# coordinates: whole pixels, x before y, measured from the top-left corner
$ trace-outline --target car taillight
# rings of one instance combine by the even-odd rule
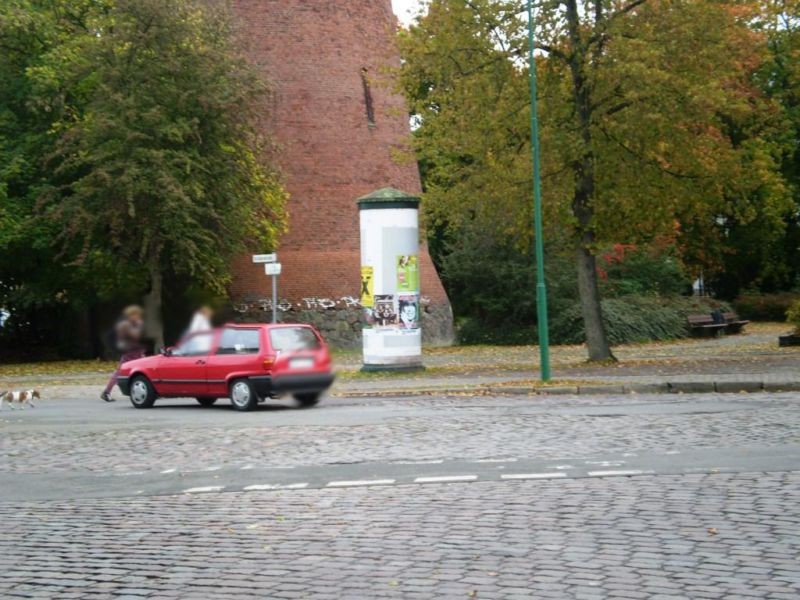
[[[277,358],[273,355],[269,355],[264,359],[263,364],[264,368],[267,370],[271,369],[274,364]]]

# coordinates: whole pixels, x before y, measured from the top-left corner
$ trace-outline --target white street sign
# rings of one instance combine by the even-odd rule
[[[266,275],[271,276],[281,275],[281,269],[282,265],[279,263],[270,263],[265,265],[265,271]]]
[[[272,253],[270,254],[263,254],[253,255],[252,258],[253,263],[259,264],[266,263],[273,263],[277,262],[277,253]]]

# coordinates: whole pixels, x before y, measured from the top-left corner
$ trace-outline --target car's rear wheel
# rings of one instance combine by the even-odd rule
[[[204,407],[209,407],[213,405],[214,405],[217,400],[217,398],[201,397],[197,397],[196,399],[199,404]]]
[[[230,388],[230,397],[233,408],[240,411],[249,411],[256,407],[258,403],[258,397],[250,381],[246,379],[238,379],[231,383]]]
[[[319,401],[322,394],[319,392],[315,392],[313,393],[298,393],[293,395],[295,399],[299,404],[303,408],[307,408],[315,406]]]
[[[140,409],[152,407],[157,397],[156,392],[151,383],[144,375],[137,375],[132,378],[130,385],[130,400],[134,407]]]

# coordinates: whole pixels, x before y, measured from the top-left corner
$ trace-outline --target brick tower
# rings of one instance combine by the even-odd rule
[[[397,23],[389,0],[234,0],[234,8],[242,22],[253,61],[262,69],[273,90],[268,108],[268,135],[279,144],[277,155],[289,193],[289,229],[277,249],[284,270],[280,278],[280,309],[284,320],[303,320],[317,324],[336,345],[350,345],[358,342],[360,309],[353,299],[359,297],[360,237],[356,199],[379,188],[393,187],[412,193],[420,193],[420,180],[416,163],[408,157],[409,122],[403,98],[392,87],[391,70],[399,65],[399,55],[394,40]],[[424,307],[423,331],[429,342],[448,341],[452,334],[452,318],[448,300],[425,245],[420,250],[421,287]],[[236,262],[231,292],[241,312],[248,310],[257,319],[261,299],[271,297],[270,284],[261,266],[251,264],[248,256]]]

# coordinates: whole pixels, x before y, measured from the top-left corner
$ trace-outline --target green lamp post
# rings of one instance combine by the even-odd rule
[[[549,337],[547,311],[547,296],[544,272],[544,256],[542,224],[540,161],[537,108],[536,75],[534,51],[535,44],[533,0],[528,0],[529,60],[531,107],[531,133],[534,209],[535,247],[537,278],[536,294],[537,300],[537,318],[539,338],[541,380],[545,382],[550,381]]]

